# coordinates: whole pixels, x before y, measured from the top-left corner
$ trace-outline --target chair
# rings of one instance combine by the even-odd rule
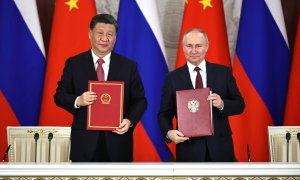
[[[300,140],[297,138],[300,138],[300,126],[269,126],[268,129],[269,151],[270,157],[270,161],[273,162],[300,162]],[[288,144],[287,137],[287,133],[290,133],[290,139]]]
[[[48,162],[52,163],[69,162],[70,148],[70,139],[71,127],[54,127],[32,126],[12,127],[8,126],[7,129],[8,144],[10,145],[9,158],[9,162],[32,162],[43,163]],[[49,133],[53,133],[53,138],[50,143],[48,137]],[[39,136],[36,144],[34,137],[37,132]],[[49,145],[50,147],[50,157],[49,154]],[[35,147],[37,149],[35,152]]]

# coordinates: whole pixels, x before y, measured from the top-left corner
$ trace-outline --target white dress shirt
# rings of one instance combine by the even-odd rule
[[[203,88],[206,88],[207,86],[207,77],[206,66],[206,62],[204,59],[199,65],[198,67],[200,68],[200,72],[202,79],[203,84]],[[194,70],[196,66],[195,66],[188,61],[187,60],[187,64],[191,80],[192,83],[195,90],[195,84],[197,72]]]
[[[104,71],[104,78],[106,82],[107,80],[108,74],[110,62],[111,52],[102,58],[104,60],[104,64],[103,62],[102,67]],[[95,72],[97,68],[98,66],[98,62],[97,62],[99,58],[91,49],[94,64],[95,68]]]

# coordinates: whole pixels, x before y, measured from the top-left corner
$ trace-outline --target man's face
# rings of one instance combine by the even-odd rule
[[[113,50],[113,48],[116,41],[116,30],[113,24],[97,23],[93,29],[89,31],[89,37],[91,44],[92,48],[94,52],[97,56],[103,57]]]
[[[192,31],[186,35],[185,43],[183,45],[183,49],[185,57],[190,63],[196,66],[197,66],[204,60],[208,47],[208,45],[202,33],[194,31],[194,32]]]

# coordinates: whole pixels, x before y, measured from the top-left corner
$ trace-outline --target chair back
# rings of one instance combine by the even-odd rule
[[[270,156],[270,161],[273,162],[300,162],[300,140],[298,139],[300,135],[300,126],[269,126],[268,129],[269,152]]]
[[[70,141],[71,127],[61,127],[39,126],[8,126],[7,129],[8,144],[10,145],[9,158],[9,162],[21,162],[25,163],[30,162],[44,163],[48,162],[55,163],[65,162],[69,162],[70,150]],[[34,137],[37,132],[39,136],[36,142]],[[53,135],[53,138],[49,142],[49,133]],[[48,150],[50,146],[50,151]]]

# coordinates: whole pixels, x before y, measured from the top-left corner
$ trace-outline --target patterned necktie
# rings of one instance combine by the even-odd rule
[[[203,88],[203,84],[202,79],[200,72],[200,68],[198,67],[194,67],[196,68],[193,70],[197,72],[195,85],[195,89],[202,88]]]
[[[104,71],[102,65],[104,62],[104,60],[100,58],[97,62],[98,62],[98,66],[96,70],[97,73],[98,81],[104,81]]]

